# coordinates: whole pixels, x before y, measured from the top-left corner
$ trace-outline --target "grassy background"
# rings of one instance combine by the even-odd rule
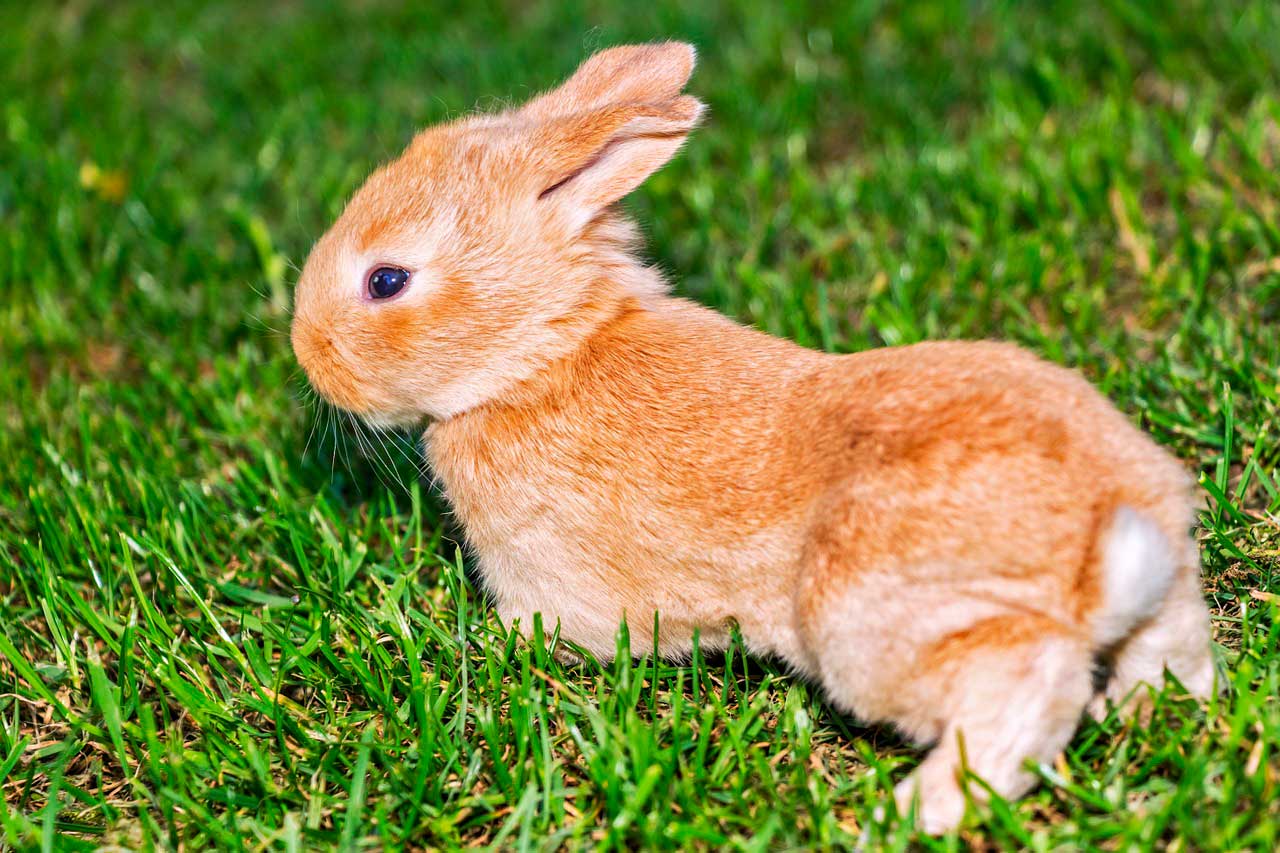
[[[1021,4],[994,2],[760,4],[566,1],[552,4],[242,3],[157,12],[151,3],[3,3],[0,21],[0,824],[8,845],[281,848],[392,846],[776,848],[864,842],[878,846],[1276,848],[1280,815],[1280,523],[1280,375],[1280,5],[1269,0]],[[1033,796],[972,820],[960,835],[932,842],[871,814],[918,756],[888,733],[842,718],[785,670],[731,653],[686,667],[627,661],[568,669],[503,631],[471,581],[443,507],[415,474],[412,439],[377,446],[307,409],[285,335],[293,269],[373,164],[395,153],[418,126],[546,88],[598,46],[657,37],[689,38],[702,48],[692,90],[711,104],[710,119],[684,153],[629,202],[681,292],[804,345],[847,351],[936,337],[1006,337],[1083,371],[1203,478],[1205,583],[1234,692],[1204,708],[1167,691],[1151,724],[1088,723]]]

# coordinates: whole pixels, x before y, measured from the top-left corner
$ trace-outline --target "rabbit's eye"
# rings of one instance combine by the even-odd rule
[[[369,275],[368,284],[368,291],[371,297],[377,299],[384,299],[393,296],[401,291],[405,286],[409,278],[409,273],[405,270],[393,267],[379,267]]]

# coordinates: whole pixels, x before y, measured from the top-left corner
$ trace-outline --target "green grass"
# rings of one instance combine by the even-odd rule
[[[1272,2],[957,3],[728,4],[664,0],[614,5],[582,1],[540,5],[248,3],[159,12],[145,3],[3,4],[0,13],[0,834],[11,847],[311,848],[400,846],[778,848],[856,843],[879,847],[1274,849],[1280,841],[1280,189],[1280,5]],[[691,90],[711,104],[710,118],[682,155],[629,202],[681,292],[804,345],[843,351],[942,337],[1008,338],[1082,371],[1201,477],[1206,499],[1199,536],[1231,695],[1202,707],[1166,690],[1150,723],[1089,722],[1029,798],[970,819],[960,834],[932,842],[872,813],[919,756],[887,732],[839,716],[811,686],[737,648],[683,667],[647,660],[567,667],[502,629],[471,579],[445,508],[415,471],[411,436],[387,454],[308,408],[285,335],[293,270],[366,173],[422,125],[548,87],[597,46],[660,37],[689,38],[702,48]]]

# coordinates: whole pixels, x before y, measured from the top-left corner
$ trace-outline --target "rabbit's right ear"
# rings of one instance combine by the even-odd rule
[[[532,166],[539,202],[558,214],[571,230],[578,230],[605,208],[628,194],[676,153],[699,120],[705,107],[692,96],[682,95],[660,103],[624,103],[553,119],[538,125],[532,140]]]
[[[662,103],[672,101],[681,93],[691,74],[696,60],[696,51],[691,44],[671,41],[659,43],[621,46],[598,52],[581,65],[571,78],[559,87],[532,100],[519,111],[522,116],[539,121],[546,120],[616,104],[631,103]]]

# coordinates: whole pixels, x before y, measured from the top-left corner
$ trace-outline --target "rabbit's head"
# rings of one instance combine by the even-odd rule
[[[571,349],[621,286],[635,291],[662,287],[656,275],[648,275],[627,256],[635,232],[616,212],[616,203],[674,155],[703,113],[700,101],[680,94],[694,66],[694,49],[680,42],[611,48],[590,58],[566,83],[517,109],[466,118],[422,131],[399,158],[373,173],[311,252],[296,288],[292,338],[294,351],[314,387],[327,399],[377,425],[408,425],[430,418],[446,418],[495,397]]]

